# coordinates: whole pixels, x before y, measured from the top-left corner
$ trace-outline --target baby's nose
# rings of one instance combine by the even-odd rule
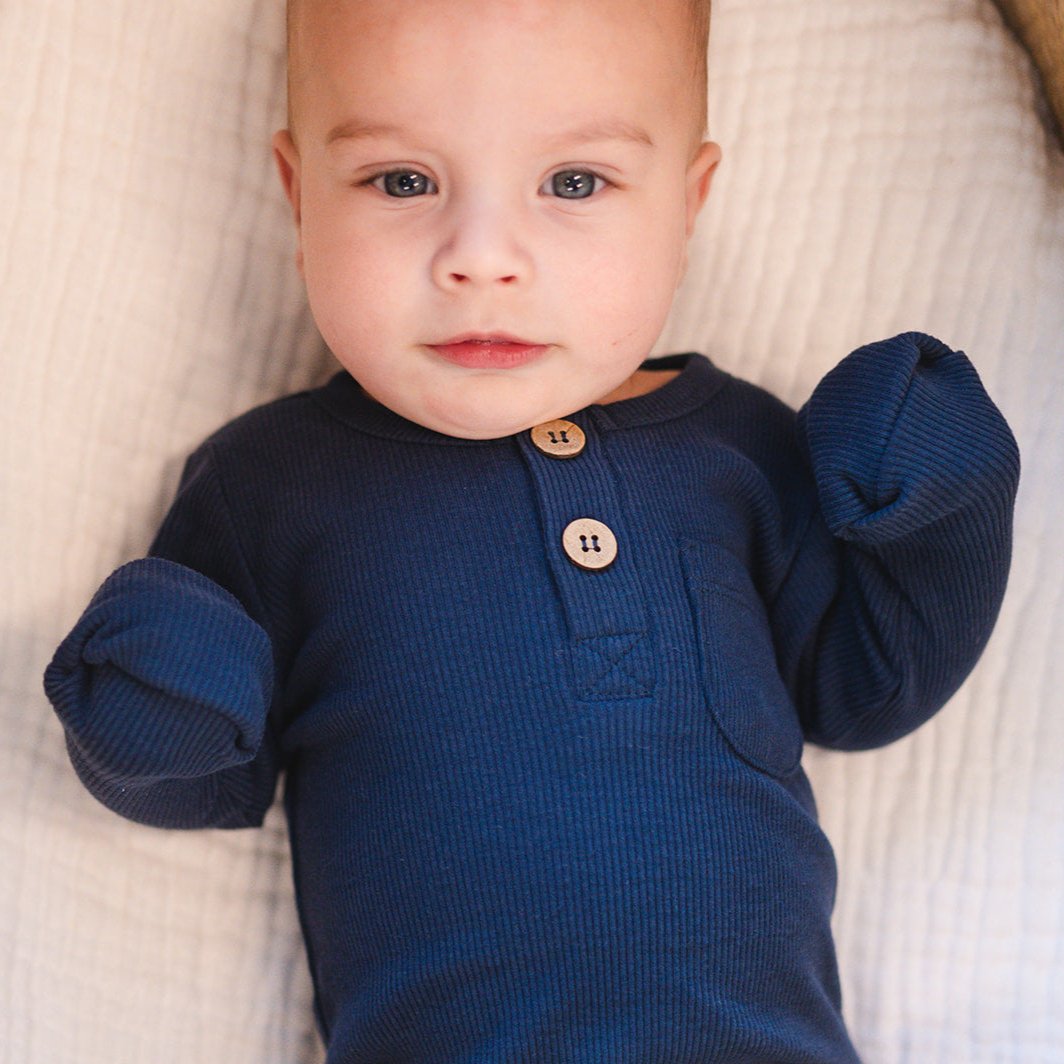
[[[433,262],[433,277],[440,287],[454,289],[462,287],[497,285],[513,286],[531,277],[531,260],[516,212],[512,209],[498,203],[471,205],[463,211],[456,211],[454,221],[447,231]]]

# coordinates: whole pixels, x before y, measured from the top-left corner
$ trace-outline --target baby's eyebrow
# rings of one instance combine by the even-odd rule
[[[356,119],[339,125],[333,128],[325,139],[327,147],[338,141],[356,141],[361,139],[382,138],[390,136],[399,138],[404,132],[400,127],[384,124],[367,124]]]
[[[550,145],[557,146],[616,140],[631,142],[645,147],[654,148],[654,142],[649,133],[641,127],[622,119],[604,119],[591,122],[575,129],[567,131],[550,138]]]
[[[609,141],[622,141],[648,148],[654,148],[654,141],[648,132],[640,126],[622,119],[601,119],[550,137],[547,142],[547,148],[558,148],[570,145]],[[402,137],[405,132],[401,127],[387,124],[363,122],[357,119],[342,123],[331,130],[326,139],[326,148],[338,142],[390,137]]]

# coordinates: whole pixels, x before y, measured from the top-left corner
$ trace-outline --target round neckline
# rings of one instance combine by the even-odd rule
[[[569,416],[575,418],[585,414],[601,431],[619,430],[671,420],[685,415],[708,401],[728,379],[728,374],[713,365],[708,358],[694,351],[648,359],[639,368],[651,371],[679,370],[676,376],[649,392],[605,404],[593,404]],[[410,421],[371,398],[346,370],[340,370],[312,395],[328,412],[356,429],[382,438],[410,442],[465,446],[493,445],[514,438],[471,439],[449,436]]]

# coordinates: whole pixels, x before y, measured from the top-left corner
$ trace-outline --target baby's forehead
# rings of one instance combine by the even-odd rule
[[[287,0],[289,39],[326,19],[341,14],[355,16],[368,31],[398,24],[406,20],[424,20],[428,17],[446,15],[457,31],[466,28],[473,31],[487,19],[504,19],[519,25],[529,33],[540,27],[546,27],[572,4],[573,0]],[[613,23],[630,20],[644,23],[659,19],[665,14],[681,14],[686,19],[698,0],[653,0],[652,6],[644,0],[579,0],[584,12],[593,15],[597,7]]]
[[[535,113],[536,82],[557,102],[559,88],[570,82],[573,111],[585,98],[593,111],[596,98],[608,97],[620,111],[632,91],[672,111],[676,106],[662,101],[698,96],[689,88],[705,81],[703,46],[700,71],[692,56],[690,11],[694,2],[709,7],[707,0],[497,0],[289,0],[289,127],[302,125],[301,116],[318,115],[331,96],[355,94],[365,107],[392,105],[397,100],[431,106],[439,83],[477,95],[510,91],[511,86],[527,100],[526,113]]]

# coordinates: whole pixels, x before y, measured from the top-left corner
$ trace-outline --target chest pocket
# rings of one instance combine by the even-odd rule
[[[793,772],[801,760],[803,738],[797,714],[777,669],[775,651],[763,603],[744,565],[726,549],[706,544],[687,544],[682,553],[687,585],[695,616],[702,669],[702,684],[708,707],[728,743],[741,758],[758,769],[776,777]]]

